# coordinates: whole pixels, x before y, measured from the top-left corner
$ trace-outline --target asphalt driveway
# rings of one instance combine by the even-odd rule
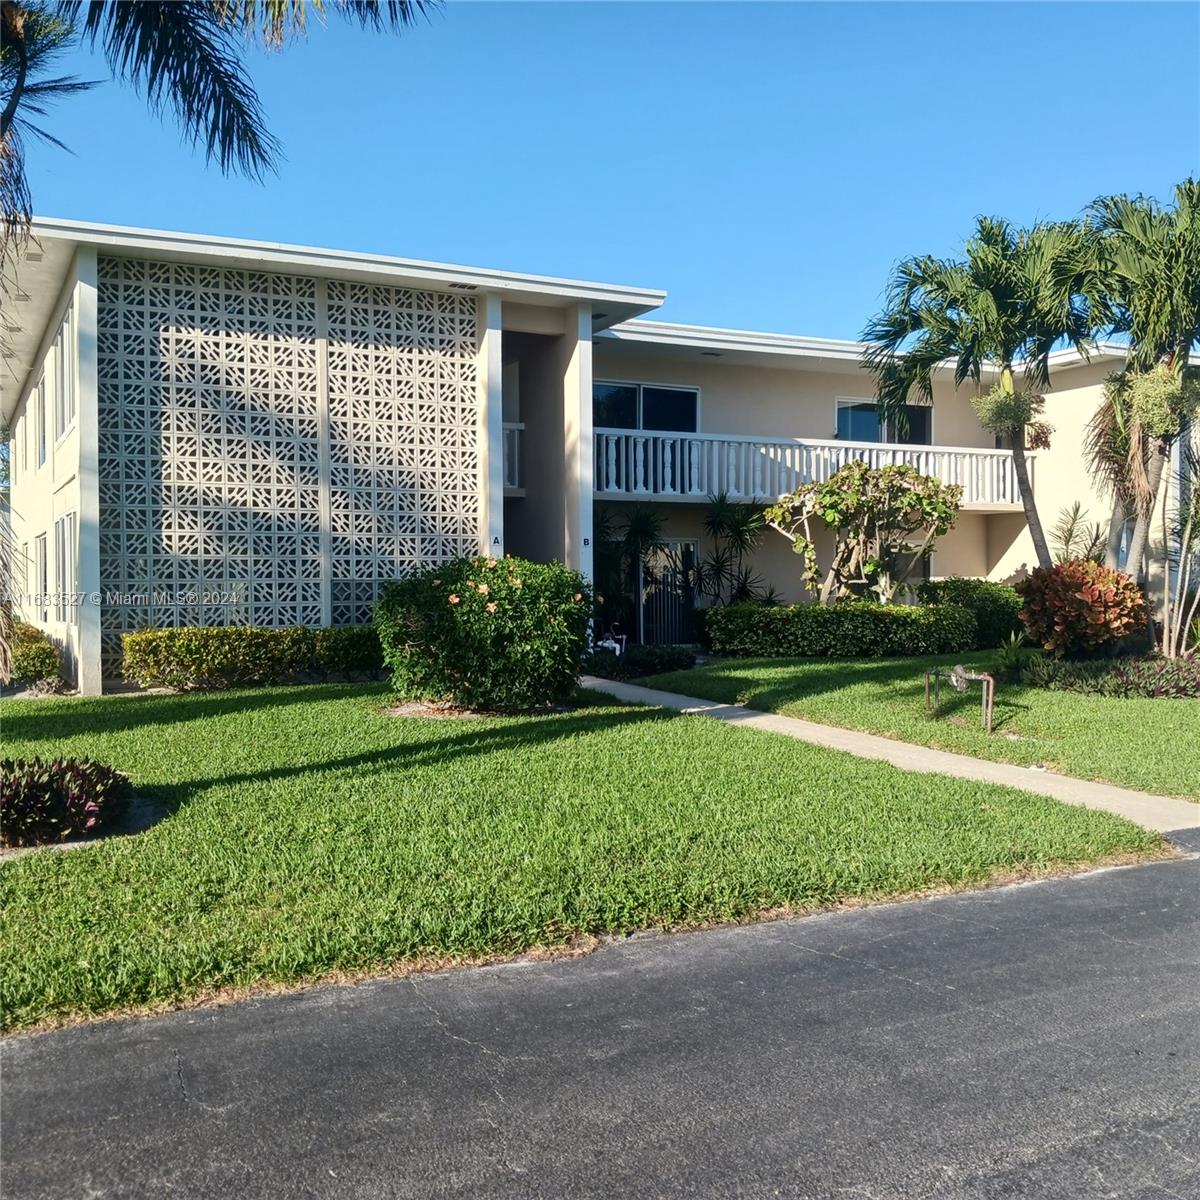
[[[629,940],[584,959],[463,971],[307,993],[9,1040],[3,1051],[3,1193],[7,1200],[37,1197],[799,1197],[817,1198],[1200,1197],[1200,860],[1188,859],[1031,885],[743,928]]]

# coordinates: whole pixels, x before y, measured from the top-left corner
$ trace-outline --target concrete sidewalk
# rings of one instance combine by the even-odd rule
[[[869,759],[882,760],[902,769],[1005,785],[1054,798],[1063,802],[1105,810],[1163,834],[1200,828],[1200,804],[1009,764],[989,761],[796,718],[585,675],[583,685],[626,702],[651,705],[764,730]]]

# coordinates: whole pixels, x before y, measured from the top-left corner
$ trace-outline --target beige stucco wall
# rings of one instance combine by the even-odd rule
[[[599,338],[594,343],[594,376],[595,380],[670,384],[700,389],[699,433],[745,436],[829,439],[836,437],[836,398],[872,399],[875,391],[870,376],[862,370],[828,371],[774,367],[756,367],[663,355],[659,357],[639,346],[635,353]],[[980,426],[968,402],[973,388],[954,389],[948,378],[935,386],[933,435],[936,445],[993,448],[995,439]]]
[[[57,398],[53,348],[64,315],[75,294],[75,281],[72,277],[57,302],[24,393],[10,422],[11,530],[14,570],[14,609],[18,618],[45,630],[58,646],[67,680],[75,679],[79,650],[78,606],[70,602],[66,608],[67,621],[60,620],[53,598],[44,607],[35,600],[40,588],[36,558],[37,538],[45,536],[49,592],[66,592],[72,580],[59,579],[54,526],[61,517],[75,513],[78,531],[80,506],[79,389],[77,324],[72,322],[70,360],[76,413],[68,427],[60,433],[56,425]],[[37,452],[37,400],[39,379],[43,381],[43,402],[46,425],[46,459],[39,466]],[[71,551],[74,562],[73,579],[76,592],[80,584],[76,544]]]
[[[990,524],[1009,519],[1003,514],[961,513],[953,529],[936,544],[931,565],[931,577],[968,576],[984,577],[989,573]],[[783,603],[800,603],[809,599],[802,581],[803,564],[784,535],[769,528],[751,559],[753,569],[767,587],[774,588]],[[704,530],[705,504],[662,503],[652,507],[663,520],[663,536],[668,539],[683,538],[697,540],[701,556],[711,551],[713,545]],[[603,503],[604,509],[612,515],[614,526],[619,529],[628,513],[635,505],[622,501]],[[826,565],[832,546],[831,538],[822,535],[818,540],[818,560]]]

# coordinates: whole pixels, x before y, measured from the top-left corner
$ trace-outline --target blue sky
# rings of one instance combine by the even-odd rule
[[[335,22],[277,54],[251,53],[250,64],[271,124],[287,153],[279,174],[262,185],[219,174],[129,89],[109,83],[57,107],[48,123],[74,153],[31,145],[27,163],[38,213],[49,215],[336,247],[668,289],[665,319],[836,337],[855,337],[877,305],[891,264],[910,253],[953,253],[982,211],[1020,222],[1072,215],[1098,193],[1135,190],[1166,198],[1173,183],[1200,167],[1200,4],[936,4],[450,3],[428,23],[400,37],[372,35]],[[103,61],[81,50],[66,66],[89,79],[107,76]]]

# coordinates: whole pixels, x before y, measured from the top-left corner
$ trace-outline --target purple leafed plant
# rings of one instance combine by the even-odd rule
[[[58,759],[47,761],[36,758],[28,760],[0,760],[0,845],[25,846],[56,842],[103,832],[123,810],[131,790],[129,777],[104,764],[86,759]]]

